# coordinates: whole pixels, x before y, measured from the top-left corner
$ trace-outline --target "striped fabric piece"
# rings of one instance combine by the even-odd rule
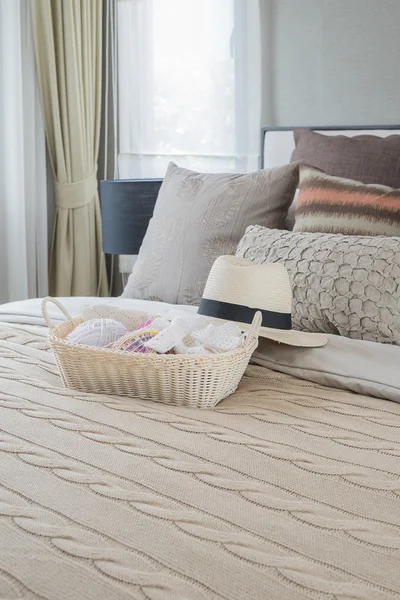
[[[316,169],[306,166],[301,166],[300,173],[299,194],[296,209],[294,231],[299,232],[339,233],[347,235],[400,236],[400,189],[394,189],[380,185],[364,184],[360,182],[328,175]]]

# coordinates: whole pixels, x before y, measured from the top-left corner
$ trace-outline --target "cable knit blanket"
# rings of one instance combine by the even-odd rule
[[[238,392],[211,411],[189,410],[133,399],[86,394],[62,388],[46,338],[45,328],[0,324],[0,599],[97,600],[201,600],[205,599],[246,600],[375,600],[400,598],[400,404],[321,387],[258,367],[249,367]]]

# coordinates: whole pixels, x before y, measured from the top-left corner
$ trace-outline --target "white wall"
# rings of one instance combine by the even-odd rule
[[[333,125],[400,124],[400,0],[261,0],[263,9],[264,51],[264,82],[263,121],[264,125]]]

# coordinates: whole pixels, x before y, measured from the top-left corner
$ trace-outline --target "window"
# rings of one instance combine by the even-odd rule
[[[120,178],[162,177],[170,160],[176,161],[179,165],[196,170],[228,172],[257,170],[260,132],[260,102],[261,90],[258,0],[118,0],[118,24],[119,174]]]

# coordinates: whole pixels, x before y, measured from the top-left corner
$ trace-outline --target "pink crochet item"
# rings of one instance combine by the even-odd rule
[[[136,328],[136,331],[139,330],[147,328],[153,323],[154,319],[155,318],[150,318]]]

